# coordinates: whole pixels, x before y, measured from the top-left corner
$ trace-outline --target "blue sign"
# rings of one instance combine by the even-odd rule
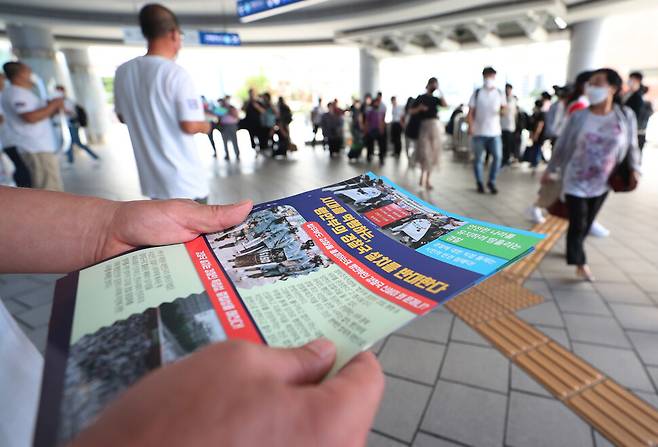
[[[295,4],[306,3],[312,3],[308,0],[237,0],[237,11],[240,18],[244,18],[250,16],[267,12]],[[302,5],[294,5],[297,6],[304,6]]]
[[[237,33],[221,32],[213,32],[199,31],[199,44],[204,45],[234,46],[239,46],[241,43],[240,37]]]

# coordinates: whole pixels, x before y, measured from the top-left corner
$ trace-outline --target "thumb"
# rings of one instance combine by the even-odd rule
[[[194,229],[201,233],[210,233],[220,231],[236,225],[244,221],[248,215],[252,208],[253,204],[249,199],[236,204],[224,205],[205,205],[201,207],[200,212],[196,213],[193,223]]]
[[[263,364],[267,365],[270,372],[285,382],[298,385],[316,383],[320,381],[330,370],[335,360],[336,354],[336,349],[334,344],[330,341],[324,338],[319,338],[299,348],[273,349],[266,349],[265,354],[268,358],[263,360]]]

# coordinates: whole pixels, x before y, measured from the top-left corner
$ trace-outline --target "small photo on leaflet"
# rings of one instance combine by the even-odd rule
[[[207,292],[187,296],[131,316],[82,337],[71,345],[65,373],[63,394],[60,409],[59,441],[63,445],[91,423],[98,413],[121,393],[149,372],[163,365],[180,359],[204,346],[227,338],[218,320]]]
[[[277,205],[253,213],[241,224],[227,231],[205,235],[206,239],[236,287],[246,289],[285,280],[289,278],[308,274],[330,265],[330,261],[301,226],[307,221],[290,205]]]
[[[383,181],[364,174],[362,175],[322,189],[333,193],[341,201],[349,207],[379,227],[385,235],[413,249],[417,249],[460,227],[466,223],[451,216],[442,214],[421,205]]]

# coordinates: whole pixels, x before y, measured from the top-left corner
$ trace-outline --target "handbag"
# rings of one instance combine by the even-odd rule
[[[638,183],[633,173],[633,169],[631,166],[630,150],[628,150],[623,160],[615,166],[608,179],[608,183],[611,189],[616,192],[630,192],[636,189]]]
[[[405,136],[413,140],[418,139],[420,132],[421,120],[418,114],[412,114],[407,124],[405,131]]]

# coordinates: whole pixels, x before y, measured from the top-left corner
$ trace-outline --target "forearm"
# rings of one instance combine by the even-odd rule
[[[66,272],[78,269],[95,262],[99,259],[107,230],[119,203],[96,198],[76,196],[70,194],[14,188],[0,187],[0,207],[3,211],[3,217],[0,221],[0,234],[4,235],[0,248],[0,272],[40,273],[53,272]]]
[[[30,112],[23,113],[20,115],[23,120],[29,123],[33,123],[38,122],[50,117],[54,113],[56,109],[54,109],[51,105],[47,105],[47,106],[34,110]]]
[[[192,135],[198,133],[207,133],[210,131],[211,127],[210,123],[206,121],[180,121],[180,127],[183,132]]]

